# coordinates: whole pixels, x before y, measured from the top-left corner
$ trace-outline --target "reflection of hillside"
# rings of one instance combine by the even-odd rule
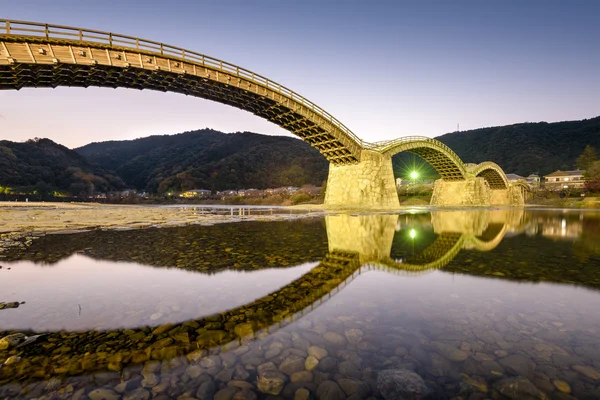
[[[128,261],[150,266],[163,267],[172,267],[211,273],[226,269],[241,270],[292,266],[311,261],[316,261],[323,258],[327,251],[327,238],[321,219],[302,219],[292,222],[249,222],[208,226],[194,226],[124,231],[96,231],[71,235],[48,235],[37,240],[26,250],[8,252],[5,261],[24,260],[53,264],[75,253],[79,253],[96,259],[116,261]]]
[[[496,249],[492,257],[476,251],[464,251],[458,254],[452,262],[443,269],[445,271],[477,276],[526,282],[549,282],[574,284],[596,289],[600,289],[600,248],[595,253],[583,252],[583,258],[579,253],[578,247],[567,241],[555,241],[542,237],[525,238],[521,236],[515,237],[505,237]]]

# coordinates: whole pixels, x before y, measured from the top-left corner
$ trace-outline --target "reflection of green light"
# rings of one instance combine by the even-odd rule
[[[409,234],[412,240],[413,239],[416,237],[417,233],[415,229],[411,229],[409,233]]]
[[[416,179],[417,179],[419,175],[417,171],[412,171],[410,174],[411,179],[415,180]]]

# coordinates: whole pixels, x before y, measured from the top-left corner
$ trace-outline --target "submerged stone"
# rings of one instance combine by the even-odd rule
[[[278,371],[269,369],[264,371],[259,375],[257,383],[257,387],[261,392],[269,394],[278,395],[282,391],[287,380],[286,375]]]
[[[319,399],[338,400],[342,400],[346,399],[346,395],[337,383],[329,380],[321,383],[318,387],[317,392],[317,398]]]
[[[425,383],[421,376],[411,371],[405,370],[385,370],[380,372],[377,377],[377,388],[381,393],[385,400],[419,400],[423,399],[430,394],[430,390]]]
[[[534,384],[524,377],[520,376],[504,379],[494,384],[494,388],[497,390],[503,395],[511,399],[520,400],[530,399],[531,400],[547,400],[546,395],[537,388]]]

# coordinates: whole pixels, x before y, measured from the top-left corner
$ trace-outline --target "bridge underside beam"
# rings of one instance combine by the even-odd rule
[[[505,181],[501,175],[497,171],[489,169],[491,170],[485,170],[477,175],[483,177],[488,183],[491,189],[507,189],[508,187]]]
[[[235,75],[205,66],[196,65],[186,61],[128,50],[101,48],[60,43],[49,43],[31,38],[24,41],[17,38],[7,39],[0,38],[0,49],[6,49],[0,53],[0,89],[20,89],[26,87],[44,87],[55,88],[59,86],[149,89],[166,92],[174,92],[215,101],[248,111],[272,122],[293,133],[317,149],[333,164],[344,165],[359,162],[361,146],[331,122],[304,105],[291,99],[272,89]]]
[[[329,173],[325,197],[325,205],[329,207],[385,209],[398,209],[399,201],[395,185],[391,157],[374,151],[362,150],[361,160],[358,164],[344,165],[330,165]]]
[[[408,150],[410,152],[418,155],[430,164],[440,175],[445,181],[461,181],[465,179],[463,171],[459,168],[457,163],[439,151],[430,148],[422,147]]]

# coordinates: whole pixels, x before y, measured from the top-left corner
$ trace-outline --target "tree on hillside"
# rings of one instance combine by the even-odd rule
[[[588,170],[591,164],[598,160],[595,148],[588,144],[585,148],[583,152],[576,160],[576,165],[578,169],[583,170]]]
[[[584,176],[585,182],[585,187],[587,191],[591,192],[600,193],[600,161],[595,161],[590,164]]]

